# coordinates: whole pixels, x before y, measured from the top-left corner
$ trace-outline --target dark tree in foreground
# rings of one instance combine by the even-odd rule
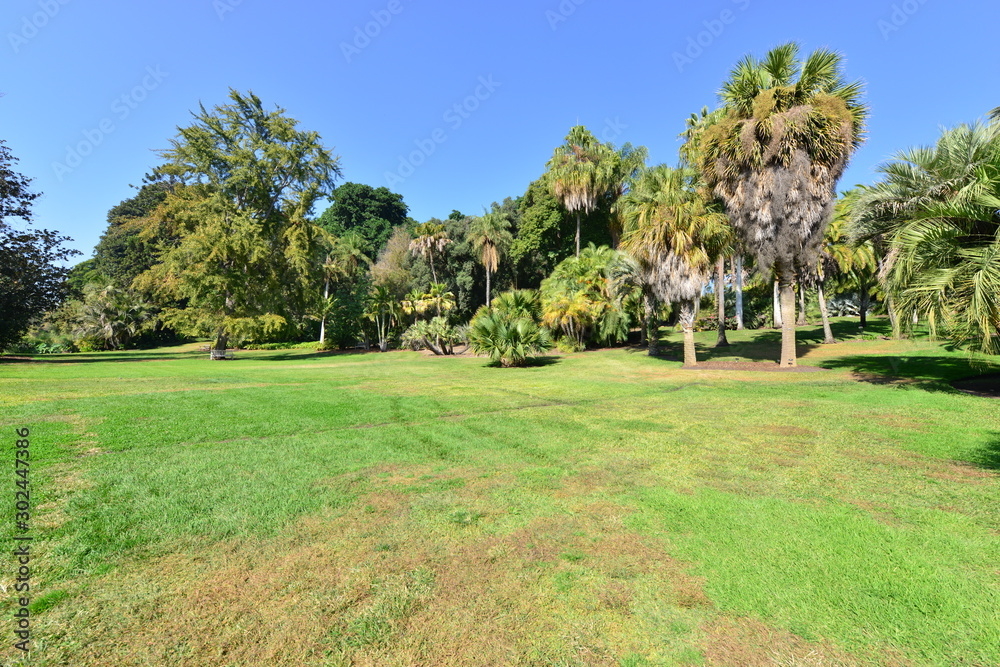
[[[56,307],[65,296],[67,269],[58,265],[79,252],[62,247],[62,243],[71,239],[51,230],[19,229],[8,222],[8,218],[20,218],[26,227],[32,220],[31,205],[39,194],[29,191],[30,180],[14,170],[13,166],[17,159],[13,157],[5,143],[0,139],[0,351],[15,343],[24,335],[33,319]]]

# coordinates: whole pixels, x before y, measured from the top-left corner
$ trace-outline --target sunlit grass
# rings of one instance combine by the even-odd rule
[[[37,539],[36,653],[31,664],[626,664],[881,664],[895,660],[922,664],[1000,664],[1000,425],[994,401],[952,391],[947,381],[977,372],[965,355],[926,341],[865,340],[841,321],[853,341],[820,347],[812,329],[800,332],[802,363],[829,369],[805,374],[685,370],[669,358],[680,338],[668,333],[665,360],[627,349],[580,353],[526,369],[496,370],[479,358],[435,358],[413,353],[322,355],[300,350],[239,353],[235,361],[209,362],[194,347],[44,358],[38,363],[0,363],[3,426],[32,428]],[[700,334],[702,358],[765,361],[777,351],[774,332],[731,332],[732,348],[712,351],[713,333]]]

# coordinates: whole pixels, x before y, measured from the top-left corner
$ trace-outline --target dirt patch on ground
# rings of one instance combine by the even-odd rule
[[[854,658],[829,645],[808,641],[787,631],[772,628],[757,620],[748,618],[721,618],[715,620],[706,628],[707,634],[704,641],[704,652],[707,665],[751,667],[772,667],[776,666],[815,667],[853,666],[861,664]]]
[[[818,372],[824,372],[829,369],[802,365],[789,368],[784,368],[773,362],[714,361],[701,362],[695,367],[682,367],[682,370],[698,371],[703,370],[719,370],[742,371],[797,373]]]
[[[952,382],[952,386],[963,392],[977,396],[991,398],[1000,398],[1000,374],[991,374],[975,377],[962,379]]]

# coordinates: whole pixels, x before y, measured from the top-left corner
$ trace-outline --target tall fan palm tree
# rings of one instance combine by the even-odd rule
[[[566,138],[566,143],[556,148],[552,157],[548,163],[546,176],[551,192],[576,219],[575,253],[579,258],[581,239],[581,213],[590,214],[596,209],[601,196],[607,193],[612,186],[616,175],[611,163],[611,149],[597,140],[591,132],[581,125],[572,127]]]
[[[415,229],[416,238],[411,241],[410,246],[411,253],[415,256],[420,255],[429,261],[433,282],[438,283],[433,258],[443,252],[445,247],[452,242],[443,224],[430,221],[419,225]]]
[[[861,144],[868,108],[861,100],[863,88],[860,82],[847,83],[842,76],[842,56],[821,48],[800,63],[798,45],[791,43],[772,49],[762,61],[748,55],[733,69],[720,94],[725,110],[724,117],[706,130],[702,138],[701,165],[705,179],[724,203],[731,222],[749,252],[755,255],[761,270],[773,269],[779,284],[782,316],[781,366],[796,366],[794,283],[799,269],[813,266],[836,198],[836,185],[854,151]]]
[[[471,242],[480,259],[486,271],[486,306],[491,304],[491,277],[498,269],[501,256],[509,247],[513,240],[510,230],[510,221],[498,207],[494,209],[480,217],[473,218],[469,226],[467,240]]]
[[[729,234],[725,216],[713,208],[703,193],[695,188],[697,175],[694,170],[660,165],[642,173],[622,202],[624,229],[622,248],[639,262],[657,299],[663,303],[680,302],[680,317],[684,335],[684,365],[691,367],[697,365],[693,331],[696,304]]]
[[[862,191],[852,215],[852,236],[857,239],[884,239],[890,249],[881,272],[889,295],[895,297],[899,313],[917,312],[926,316],[933,331],[943,323],[957,342],[970,343],[974,349],[993,354],[1000,352],[1000,238],[1000,124],[961,126],[945,132],[933,148],[919,148],[901,153],[891,162],[881,167],[883,181]]]

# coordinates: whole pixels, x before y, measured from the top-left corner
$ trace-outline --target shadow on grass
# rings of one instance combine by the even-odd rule
[[[761,330],[754,333],[752,340],[734,341],[724,347],[716,347],[714,342],[709,344],[696,341],[695,346],[698,362],[720,360],[724,359],[728,361],[735,359],[754,362],[771,362],[778,363],[781,345],[781,330]],[[678,333],[666,341],[661,338],[658,354],[655,358],[665,361],[683,361],[683,341]],[[801,335],[797,335],[797,356],[802,357],[820,344],[808,342]],[[632,353],[646,353],[646,346],[630,348]]]
[[[1000,432],[991,432],[989,441],[977,452],[971,457],[971,462],[985,469],[1000,471]]]
[[[514,370],[518,368],[536,368],[553,366],[562,362],[562,357],[550,356],[536,356],[534,357],[528,357],[524,365],[520,367],[512,367],[508,370]],[[499,362],[488,362],[484,365],[491,368],[502,368]]]
[[[110,362],[115,363],[161,361],[187,359],[198,357],[203,357],[209,362],[207,355],[199,352],[191,352],[179,353],[175,352],[162,354],[134,353],[112,353],[90,354],[85,353],[50,355],[0,357],[0,364],[39,364],[60,365],[86,363]]]
[[[951,393],[960,393],[951,383],[956,380],[979,374],[984,370],[981,364],[977,367],[968,359],[952,356],[936,355],[930,356],[882,355],[857,355],[825,360],[820,364],[823,368],[848,370],[853,372],[858,381],[875,384],[892,385],[900,388]],[[998,370],[994,365],[986,369]]]

